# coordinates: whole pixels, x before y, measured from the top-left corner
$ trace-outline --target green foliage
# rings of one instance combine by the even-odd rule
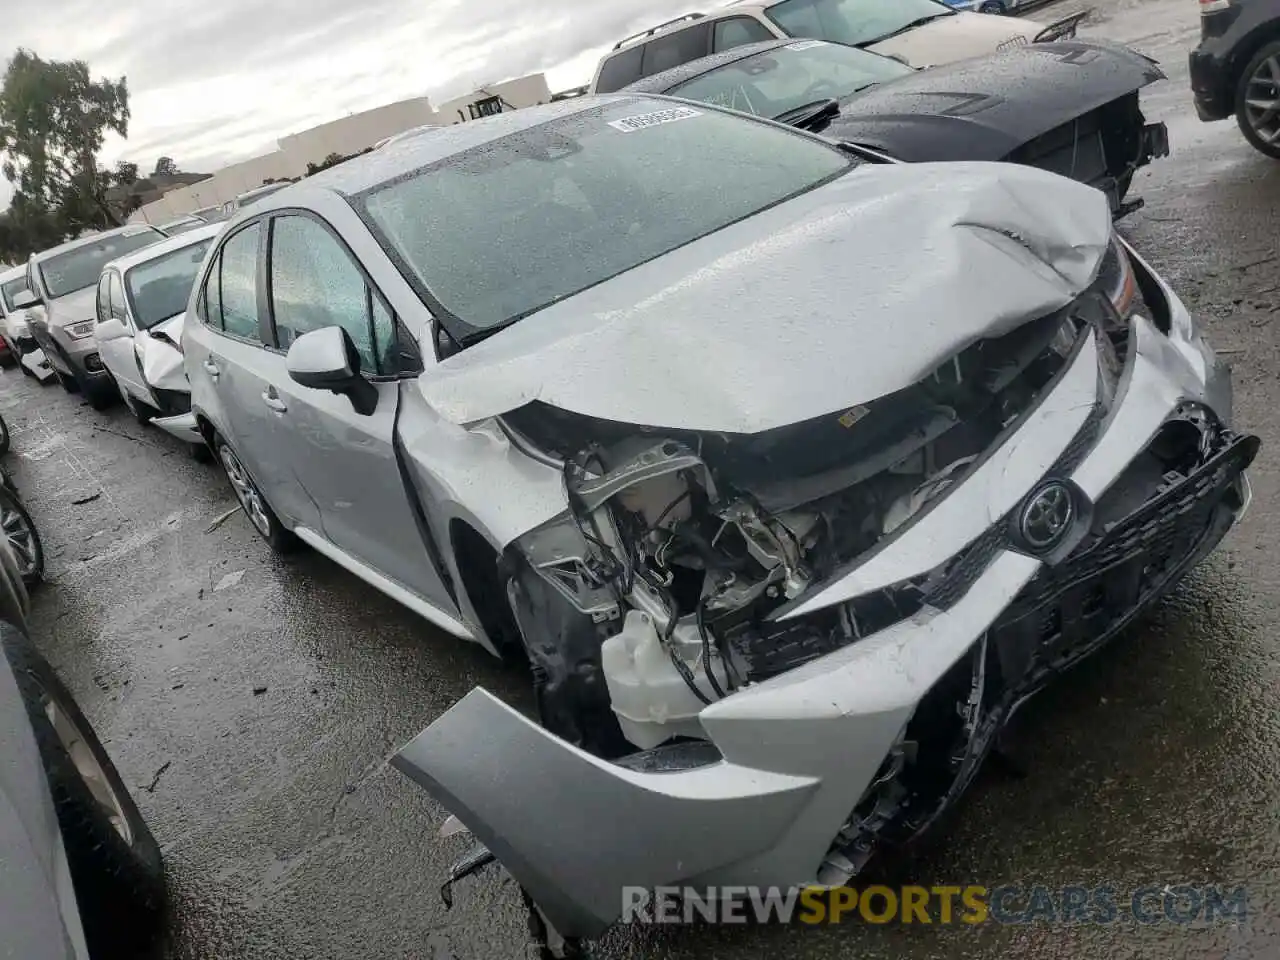
[[[138,179],[135,164],[120,164],[115,171],[100,171],[97,158],[108,131],[126,137],[130,117],[126,79],[92,81],[85,61],[47,61],[22,48],[11,58],[0,86],[0,151],[4,156],[0,169],[16,191],[4,222],[0,255],[13,260],[14,251],[24,254],[89,230],[119,225],[128,214],[108,201],[107,191],[114,185]]]

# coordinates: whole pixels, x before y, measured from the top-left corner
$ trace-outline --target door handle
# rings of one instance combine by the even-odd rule
[[[220,370],[216,364],[209,360],[203,360],[202,365],[211,378],[216,381],[220,375]]]
[[[279,396],[274,393],[274,388],[272,388],[262,394],[262,398],[266,405],[275,412],[282,413],[287,412],[287,405]]]

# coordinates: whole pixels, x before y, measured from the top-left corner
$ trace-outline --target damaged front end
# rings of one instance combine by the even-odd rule
[[[1249,502],[1246,474],[1260,441],[1231,432],[1229,376],[1172,292],[1122,241],[1113,240],[1089,287],[1063,307],[975,340],[909,386],[827,415],[748,434],[622,424],[535,401],[502,416],[505,431],[562,468],[570,507],[566,513],[515,540],[507,591],[534,670],[542,727],[480,690],[473,691],[401,750],[393,763],[435,795],[484,844],[456,875],[496,858],[514,875],[550,926],[568,937],[595,937],[618,917],[624,886],[844,884],[879,850],[913,841],[961,795],[1018,707],[1048,680],[1115,636],[1215,546]]]

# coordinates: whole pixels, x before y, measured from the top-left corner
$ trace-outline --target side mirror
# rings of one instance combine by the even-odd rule
[[[24,290],[14,295],[12,302],[15,310],[20,309],[29,309],[40,305],[40,299],[33,293],[29,290]]]
[[[96,339],[99,343],[103,343],[123,338],[129,337],[129,331],[118,318],[110,318],[105,321],[98,323],[94,331]]]
[[[332,326],[308,332],[297,338],[290,347],[286,359],[287,369],[291,379],[302,386],[348,396],[356,413],[367,416],[373,413],[377,402],[377,389],[360,374],[360,357],[348,333],[342,327]]]

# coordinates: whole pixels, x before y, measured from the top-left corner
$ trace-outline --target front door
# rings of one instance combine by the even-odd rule
[[[347,248],[328,227],[313,217],[289,214],[273,219],[269,275],[271,309],[277,343],[283,353],[299,335],[325,327],[342,326],[357,348],[363,374],[375,384],[379,398],[374,412],[367,416],[356,413],[348,396],[302,387],[288,377],[280,357],[281,375],[272,378],[272,386],[286,410],[280,415],[289,425],[286,443],[289,460],[298,465],[298,478],[319,508],[324,537],[340,549],[435,606],[452,612],[455,608],[424,545],[392,444],[400,389],[412,389],[412,383],[398,378],[421,371],[407,368],[397,349],[396,326],[392,315]]]
[[[142,379],[137,357],[136,332],[127,316],[122,285],[119,274],[110,269],[102,274],[98,286],[96,306],[97,321],[100,325],[108,319],[117,319],[122,323],[130,335],[97,344],[101,358],[120,388],[128,392],[130,396],[149,404],[155,403]]]

